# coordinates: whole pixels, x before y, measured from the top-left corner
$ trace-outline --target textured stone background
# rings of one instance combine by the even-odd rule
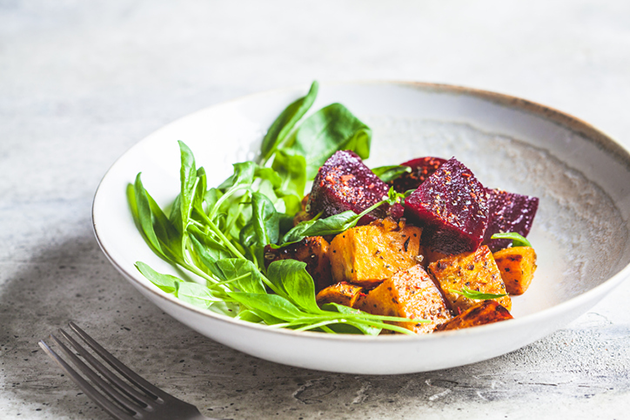
[[[630,147],[627,101],[630,96],[630,3],[623,1],[536,0],[525,2],[485,1],[177,1],[36,1],[0,0],[0,390],[0,416],[4,419],[108,419],[38,349],[37,340],[74,319],[122,359],[151,380],[214,415],[239,419],[357,418],[361,419],[446,418],[528,419],[532,418],[623,419],[630,410],[630,314],[626,307],[630,288],[628,281],[587,314],[556,334],[518,351],[490,361],[445,371],[388,377],[331,374],[281,366],[241,354],[202,337],[169,318],[136,293],[107,262],[96,245],[90,226],[91,199],[100,179],[112,162],[134,143],[166,123],[202,107],[256,91],[319,80],[400,79],[452,83],[508,93],[553,106],[591,122]]]

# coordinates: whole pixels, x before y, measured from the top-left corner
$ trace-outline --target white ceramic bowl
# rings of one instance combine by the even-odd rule
[[[283,364],[328,371],[367,374],[397,374],[441,369],[477,362],[510,352],[549,334],[585,312],[629,275],[628,220],[630,212],[630,155],[622,146],[591,126],[571,116],[525,100],[489,92],[444,85],[397,82],[323,84],[313,110],[333,102],[341,102],[373,128],[372,157],[366,162],[371,166],[399,163],[420,156],[456,157],[472,169],[484,185],[540,197],[539,212],[529,237],[539,256],[539,267],[530,290],[512,301],[514,320],[468,329],[421,336],[392,335],[373,337],[279,330],[237,320],[183,303],[153,286],[134,268],[135,261],[143,261],[158,271],[176,273],[173,268],[152,253],[136,229],[126,202],[125,187],[142,171],[144,186],[162,206],[173,201],[179,189],[179,154],[176,140],[184,140],[195,153],[197,164],[207,169],[210,185],[217,184],[231,173],[231,163],[253,158],[267,127],[286,105],[306,92],[306,86],[257,94],[201,110],[164,127],[135,145],[110,168],[97,190],[93,206],[93,222],[97,240],[112,264],[147,298],[174,318],[212,339],[246,353]]]

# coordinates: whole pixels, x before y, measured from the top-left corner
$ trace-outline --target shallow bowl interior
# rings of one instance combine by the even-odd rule
[[[179,189],[179,154],[176,140],[185,141],[195,153],[198,165],[206,168],[211,186],[219,183],[231,173],[231,163],[254,158],[266,128],[286,105],[304,93],[305,89],[288,89],[253,95],[199,111],[162,128],[135,145],[113,165],[104,178],[94,199],[93,218],[97,240],[112,263],[137,289],[172,316],[213,339],[256,356],[291,365],[342,372],[392,374],[444,368],[487,359],[520,347],[552,332],[587,310],[628,275],[630,256],[627,222],[630,210],[630,157],[628,152],[604,134],[585,123],[560,112],[524,100],[488,92],[443,85],[383,82],[379,83],[323,84],[313,110],[334,102],[341,102],[373,129],[372,153],[367,165],[395,164],[420,156],[456,157],[470,167],[484,185],[540,197],[539,211],[529,238],[538,252],[538,268],[533,284],[525,295],[513,298],[513,321],[466,330],[419,337],[376,337],[338,336],[277,330],[238,321],[182,303],[154,287],[133,267],[136,261],[146,262],[159,272],[179,273],[152,253],[134,226],[125,198],[125,187],[141,171],[145,187],[162,206],[172,202]],[[350,361],[336,361],[338,352],[361,352],[362,356]],[[401,357],[383,359],[378,352],[397,352]]]

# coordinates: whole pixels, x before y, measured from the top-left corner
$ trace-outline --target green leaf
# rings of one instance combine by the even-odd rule
[[[285,298],[279,295],[254,293],[232,292],[228,292],[228,295],[235,300],[249,308],[254,309],[260,314],[260,312],[264,312],[276,318],[284,320],[294,320],[300,318],[303,314],[297,307]]]
[[[224,192],[229,189],[240,186],[247,186],[252,185],[257,166],[253,161],[247,161],[233,164],[234,173],[219,186],[218,189]]]
[[[469,299],[480,300],[490,300],[500,298],[508,295],[506,294],[498,294],[486,293],[472,290],[465,287],[461,289],[463,290],[447,289],[449,292],[459,294]]]
[[[346,324],[338,324],[334,326],[330,326],[330,328],[339,333],[361,333],[366,335],[377,336],[382,330],[382,328],[362,323],[354,323],[350,322]],[[361,311],[342,305],[335,303],[329,303],[322,306],[322,310],[326,311],[335,312],[348,315],[349,314],[354,314],[361,313]]]
[[[311,313],[318,313],[322,311],[316,304],[314,282],[310,275],[306,270],[306,263],[290,259],[273,261],[267,269],[267,278],[281,290],[286,293],[285,297],[302,309]]]
[[[183,301],[200,308],[207,309],[216,302],[221,300],[214,296],[208,288],[202,285],[192,282],[180,282],[177,292],[177,297]]]
[[[384,200],[373,205],[359,214],[357,214],[350,210],[322,219],[314,219],[301,222],[292,229],[284,236],[281,245],[272,248],[277,248],[298,242],[306,237],[313,236],[320,236],[335,235],[343,232],[355,226],[361,218],[388,201]]]
[[[365,159],[369,157],[371,140],[371,129],[352,114],[349,110],[339,103],[334,103],[321,109],[310,116],[302,123],[290,140],[287,141],[288,148],[294,153],[305,157],[307,164],[307,179],[313,179],[317,173],[320,166],[333,154],[339,150],[351,150],[357,153],[361,158]]]
[[[373,168],[372,172],[380,178],[384,182],[389,182],[394,180],[406,173],[411,173],[412,170],[411,167],[403,165],[392,165],[390,166],[384,166]]]
[[[252,219],[255,235],[257,239],[257,245],[264,246],[270,243],[277,243],[279,236],[279,216],[271,200],[261,193],[256,192],[252,194]]]
[[[521,235],[515,232],[509,232],[507,233],[497,233],[491,236],[491,239],[508,239],[512,240],[512,247],[532,247],[531,243],[527,239]]]
[[[289,193],[295,194],[299,201],[304,195],[304,191],[306,183],[306,161],[303,156],[291,154],[284,150],[278,150],[274,158],[272,166],[281,179],[280,189],[286,194]]]
[[[297,123],[311,107],[316,98],[318,90],[318,84],[315,80],[311,86],[309,91],[306,96],[300,98],[292,103],[277,117],[268,130],[262,142],[261,149],[261,159],[263,162],[269,159],[274,152],[288,135]]]
[[[155,285],[159,288],[167,293],[174,293],[178,290],[178,285],[184,281],[172,275],[159,273],[154,270],[149,266],[142,262],[138,261],[135,265],[138,270],[149,280]]]
[[[256,266],[251,261],[244,259],[230,258],[228,259],[223,259],[216,262],[216,265],[220,271],[221,275],[219,277],[223,280],[228,280],[240,277],[244,277],[235,282],[235,283],[240,291],[250,293],[266,293],[266,291],[261,274]]]
[[[178,141],[181,157],[180,180],[180,201],[179,199],[181,220],[180,231],[185,232],[193,206],[197,181],[197,171],[193,154],[189,147],[181,141]]]

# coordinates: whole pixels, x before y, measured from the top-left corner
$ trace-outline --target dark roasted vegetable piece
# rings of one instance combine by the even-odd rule
[[[393,186],[397,192],[403,193],[409,190],[416,189],[447,160],[435,157],[422,157],[402,163],[401,166],[408,166],[412,169],[410,173],[406,173],[394,180],[389,182],[389,185]]]
[[[425,244],[436,251],[448,254],[457,254],[465,252],[474,251],[482,242],[488,221],[488,210],[487,193],[485,188],[468,168],[454,158],[452,158],[442,165],[415,191],[405,200],[406,212],[409,216],[418,220],[425,225],[422,239]]]
[[[486,300],[468,309],[449,321],[439,325],[435,328],[435,332],[460,329],[472,327],[507,320],[513,318],[509,311],[494,300]]]
[[[373,314],[403,317],[413,319],[421,319],[433,321],[430,323],[402,323],[396,324],[418,333],[431,333],[436,326],[449,320],[452,316],[440,291],[421,265],[416,265],[408,269],[398,272],[367,294],[360,294],[353,307]]]
[[[466,289],[489,294],[506,294],[506,288],[492,254],[487,246],[482,246],[474,252],[450,256],[429,264],[428,271],[439,284],[454,312],[458,314],[477,304],[478,300],[468,298],[458,292]],[[508,295],[494,299],[509,310],[511,309],[511,300]]]
[[[510,243],[510,239],[491,239],[492,235],[497,233],[514,232],[526,237],[530,230],[539,205],[539,199],[535,197],[513,193],[497,189],[488,189],[489,197],[488,203],[489,211],[488,216],[489,222],[484,237],[483,243],[486,244],[494,251],[508,247]]]
[[[379,179],[362,161],[358,155],[351,151],[338,151],[322,165],[314,181],[307,207],[309,215],[314,216],[321,212],[321,219],[346,211],[351,210],[358,214],[387,197],[389,186]],[[366,224],[377,219],[386,217],[387,205],[384,205],[361,218],[359,225]]]
[[[350,307],[353,307],[356,301],[363,289],[362,287],[350,284],[346,282],[340,282],[327,287],[319,292],[316,297],[317,303],[321,305],[328,303],[335,303]]]
[[[265,265],[268,266],[274,261],[286,259],[293,259],[307,263],[306,271],[312,276],[315,283],[315,287],[316,291],[321,290],[332,284],[332,280],[329,256],[328,257],[329,244],[325,239],[319,236],[308,237],[297,243],[292,244],[282,248],[274,249],[268,245],[264,247]]]

